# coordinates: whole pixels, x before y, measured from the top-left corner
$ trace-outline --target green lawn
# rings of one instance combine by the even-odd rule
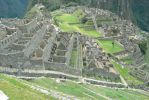
[[[131,90],[123,89],[125,90],[118,89],[114,89],[106,87],[95,86],[90,84],[91,85],[87,84],[86,85],[84,84],[78,84],[74,82],[70,81],[68,81],[60,83],[56,83],[56,80],[55,79],[45,78],[41,78],[43,79],[38,79],[31,81],[33,83],[44,87],[50,89],[62,92],[66,94],[68,94],[76,96],[80,98],[82,99],[80,100],[107,100],[99,95],[101,95],[111,98],[115,100],[148,100],[149,98],[149,97],[146,96],[137,92],[135,92]]]
[[[133,59],[132,59],[128,57],[125,57],[119,60],[123,61],[125,64],[132,64],[133,63]]]
[[[91,29],[93,30],[86,30],[82,28],[78,28],[78,32],[82,33],[84,35],[91,37],[98,37],[102,35],[100,32],[96,32],[98,31]]]
[[[67,81],[59,83],[56,82],[56,79],[46,78],[40,78],[32,80],[27,81],[13,78],[7,75],[0,74],[0,90],[1,90],[8,96],[10,100],[55,100],[55,99],[49,96],[43,94],[37,91],[32,89],[24,84],[24,83],[34,85],[43,87],[46,89],[50,91],[52,90],[66,94],[78,97],[79,98],[82,100],[106,100],[103,96],[113,99],[120,100],[149,100],[149,97],[146,96],[140,93],[132,91],[133,90],[123,89],[114,89],[106,87],[97,86],[90,84],[79,84],[71,81]],[[143,92],[146,94],[147,94],[147,92]]]
[[[123,50],[125,49],[117,42],[114,43],[114,47],[112,43],[114,41],[110,40],[97,40],[97,43],[99,43],[99,45],[103,48],[106,53],[114,53],[119,52]]]
[[[61,16],[57,16],[56,19],[59,19],[57,20],[63,23],[79,23],[79,19],[77,17],[70,14],[62,14]]]
[[[56,20],[61,30],[65,32],[79,32],[83,34],[84,35],[86,35],[90,37],[97,37],[101,36],[101,33],[96,31],[95,29],[87,30],[84,28],[83,27],[87,25],[83,24],[80,24],[80,20],[78,16],[77,18],[77,14],[79,14],[75,12],[75,14],[62,14],[57,16],[56,15],[54,19]]]
[[[69,25],[68,23],[59,23],[59,26],[62,31],[67,32],[75,32],[76,30],[76,26]]]
[[[80,85],[77,84],[73,82],[69,82],[68,80],[68,82],[56,83],[56,80],[55,79],[47,78],[41,78],[43,79],[39,79],[31,81],[31,82],[43,87],[54,90],[67,94],[75,96],[84,100],[90,100],[92,99],[103,100],[105,99],[101,97],[96,94],[89,91],[85,89]]]
[[[29,87],[25,85],[21,82],[20,81],[15,79],[16,78],[12,78],[6,75],[0,74],[0,90],[1,90],[8,96],[10,100],[46,100],[48,99],[53,100],[55,99],[51,97],[43,94],[37,91],[32,89]]]
[[[139,93],[135,92],[131,90],[123,89],[125,90],[117,89],[113,89],[106,87],[108,88],[98,86],[86,85],[84,85],[85,87],[90,89],[96,92],[97,93],[99,93],[106,96],[110,98],[112,98],[112,100],[148,100],[149,98],[149,97],[146,96]]]
[[[132,84],[136,85],[141,84],[143,84],[143,82],[134,77],[129,74],[129,71],[130,69],[126,67],[124,68],[120,67],[122,66],[120,65],[113,61],[114,62],[112,62],[115,68],[124,78],[127,82],[127,83],[131,85]]]

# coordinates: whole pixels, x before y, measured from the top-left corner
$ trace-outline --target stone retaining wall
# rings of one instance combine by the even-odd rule
[[[119,74],[117,74],[105,71],[106,70],[99,68],[86,69],[88,68],[82,70],[84,71],[82,72],[84,75],[91,76],[96,76],[105,78],[115,80],[119,79]]]
[[[75,69],[76,68],[66,67],[68,66],[64,63],[52,63],[46,62],[48,63],[44,63],[45,69],[47,70],[60,71],[58,72],[68,73],[73,75],[82,76],[82,69],[77,68]]]

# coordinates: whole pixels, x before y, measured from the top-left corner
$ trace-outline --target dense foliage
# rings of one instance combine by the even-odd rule
[[[143,40],[145,41],[141,41],[139,44],[139,47],[141,51],[144,55],[146,54],[147,46],[147,41]]]

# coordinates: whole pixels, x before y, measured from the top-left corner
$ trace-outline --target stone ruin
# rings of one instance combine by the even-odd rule
[[[103,77],[107,79],[109,78],[113,80],[115,80],[119,79],[119,75],[115,70],[113,67],[113,63],[112,65],[108,56],[105,52],[103,52],[102,48],[98,45],[94,39],[86,39],[86,40],[83,44],[83,65],[84,67],[83,72],[88,75],[92,75],[95,76],[103,78],[101,77]]]
[[[132,22],[127,20],[123,20],[115,14],[109,11],[100,9],[90,8],[85,8],[85,12],[89,15],[87,16],[93,16],[94,14],[94,18],[92,19],[96,27],[97,26],[98,26],[97,30],[101,31],[105,35],[101,38],[105,39],[109,39],[117,41],[124,47],[124,51],[116,53],[115,55],[119,58],[128,57],[126,56],[130,57],[135,60],[135,64],[136,66],[139,62],[140,63],[138,66],[139,66],[144,63],[141,63],[140,62],[144,58],[140,50],[138,50],[139,48],[140,47],[136,46],[137,44],[136,40],[133,39],[137,36],[138,32],[140,32],[139,28],[134,25],[133,24]],[[141,59],[137,59],[140,57],[141,57]],[[137,61],[138,60],[140,61]]]
[[[148,68],[147,65],[144,60],[144,56],[141,51],[137,43],[140,39],[135,37],[141,37],[138,35],[140,31],[141,30],[137,27],[130,21],[122,19],[113,13],[112,12],[100,9],[90,8],[85,8],[85,12],[89,15],[88,16],[94,16],[92,20],[93,20],[95,28],[97,26],[97,28],[96,29],[104,33],[103,39],[109,39],[117,41],[124,47],[124,51],[119,52],[115,53],[114,52],[114,56],[120,59],[128,57],[126,58],[131,58],[133,61],[131,65],[125,65],[128,66],[132,66],[134,70],[133,69],[130,73],[134,76],[144,81],[148,81],[149,79],[148,75],[149,73],[146,69],[145,71],[144,68]],[[93,17],[89,17],[91,18]]]
[[[1,19],[1,24],[3,24],[3,26],[0,30],[0,40],[0,64],[1,68],[17,69],[17,72],[13,74],[18,75],[23,75],[22,72],[27,69],[30,73],[31,70],[41,71],[45,71],[47,70],[52,71],[56,71],[70,74],[79,76],[86,75],[90,76],[94,75],[99,76],[106,78],[110,78],[112,80],[118,79],[119,78],[119,74],[114,70],[113,66],[110,62],[109,58],[106,53],[104,53],[97,43],[96,44],[94,39],[90,39],[77,33],[71,33],[59,32],[56,27],[51,23],[49,19],[41,19],[43,20],[35,19],[30,20],[28,19]],[[73,57],[72,52],[75,51],[77,56],[76,57],[76,58],[72,60]],[[71,66],[71,61],[74,61],[74,66]],[[13,73],[8,72],[11,74]]]

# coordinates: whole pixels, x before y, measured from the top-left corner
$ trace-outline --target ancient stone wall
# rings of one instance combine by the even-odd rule
[[[102,77],[102,78],[114,80],[119,79],[119,74],[117,74],[105,71],[104,69],[98,68],[94,68],[90,69],[84,68],[83,70],[83,74],[91,77],[91,76]]]
[[[4,49],[5,48],[9,45],[11,44],[16,40],[21,37],[23,33],[19,30],[17,30],[17,31],[12,34],[13,35],[8,36],[1,41],[0,42],[0,49]]]
[[[0,65],[3,66],[9,67],[12,68],[18,68],[20,64],[21,66],[23,63],[22,62],[28,59],[26,57],[25,59],[23,52],[16,52],[14,53],[4,54],[0,54]]]
[[[76,68],[77,69],[67,66],[65,65],[67,64],[61,63],[63,64],[57,63],[44,63],[45,69],[48,70],[60,71],[61,72],[70,74],[80,76],[82,75],[82,69]]]

